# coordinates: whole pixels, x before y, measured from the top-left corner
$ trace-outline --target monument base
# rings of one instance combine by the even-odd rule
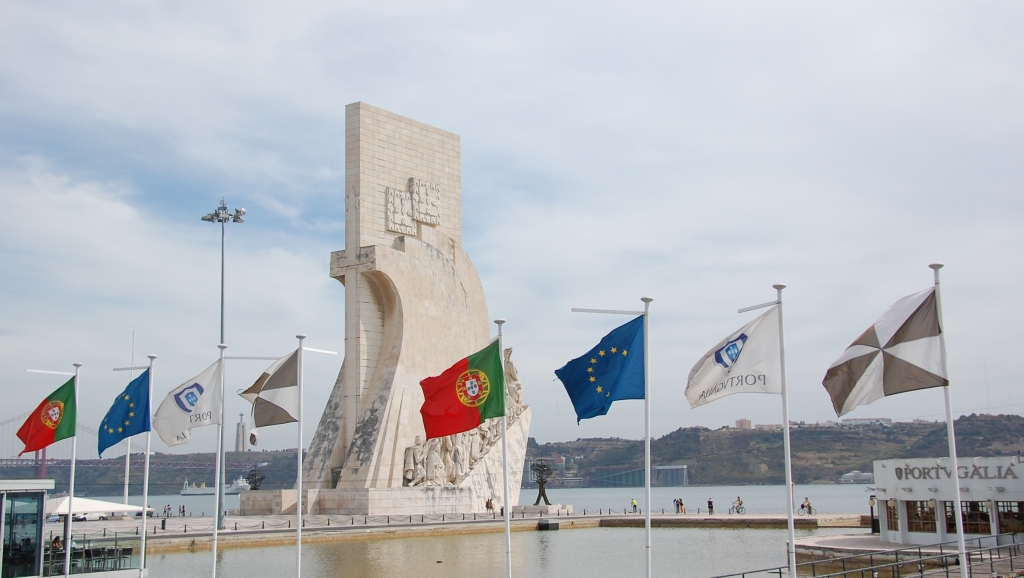
[[[573,505],[552,504],[550,505],[540,505],[514,506],[512,510],[512,514],[524,514],[528,517],[547,516],[551,516],[568,515],[573,513]]]
[[[486,501],[492,498],[496,512],[500,511],[503,500],[503,473],[501,444],[497,443],[478,461],[465,479],[458,486],[407,486],[391,488],[356,488],[310,489],[304,491],[304,514],[368,515],[427,515],[477,513],[486,513]],[[513,504],[518,504],[532,411],[527,405],[516,421],[508,426],[509,500]],[[240,493],[240,511],[243,516],[295,513],[296,489],[245,491]]]

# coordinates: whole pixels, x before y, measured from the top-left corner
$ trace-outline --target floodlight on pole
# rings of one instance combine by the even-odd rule
[[[202,221],[221,224],[221,267],[220,300],[220,335],[219,344],[225,343],[224,331],[225,307],[225,226],[226,222],[243,223],[246,210],[242,208],[235,209],[233,213],[228,209],[225,199],[222,198],[221,204],[211,213],[201,217]],[[226,467],[224,457],[223,428],[221,428],[221,435],[218,440],[218,453],[221,457],[221,483],[217,490],[221,505],[224,501],[224,495],[223,482],[226,478]],[[226,529],[223,512],[223,508],[219,508],[216,514],[218,529]],[[221,393],[221,423],[223,423],[223,383]]]

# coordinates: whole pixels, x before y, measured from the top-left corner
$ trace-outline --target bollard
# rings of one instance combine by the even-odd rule
[[[390,515],[388,515],[387,518],[387,524],[390,524]]]
[[[183,526],[183,533],[187,533],[187,524]]]
[[[425,516],[421,515],[421,523],[425,522],[424,521],[424,517]]]
[[[327,527],[330,527],[330,519],[328,516],[327,521]]]
[[[290,529],[291,527],[290,522],[290,518],[288,521],[287,527]]]
[[[266,520],[262,521],[261,529],[265,529],[265,521]]]
[[[106,537],[106,530],[107,530],[104,526],[103,532],[103,536]]]
[[[161,519],[161,530],[166,530],[166,523],[167,519],[166,517]]]
[[[238,528],[237,523],[236,521],[234,524],[234,530],[238,531],[237,530]]]

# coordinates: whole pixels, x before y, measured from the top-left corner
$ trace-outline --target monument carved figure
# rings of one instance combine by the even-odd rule
[[[431,513],[479,511],[487,498],[502,495],[500,424],[486,423],[471,431],[435,440],[426,440],[419,410],[424,398],[418,381],[434,375],[487,344],[493,332],[483,288],[472,261],[462,248],[461,147],[459,136],[360,102],[346,107],[345,156],[345,249],[331,254],[330,275],[345,285],[345,358],[304,461],[303,484],[311,496],[309,510],[327,513]],[[514,387],[507,386],[510,501],[517,503],[530,419],[530,409],[522,403],[521,387],[516,378]],[[506,354],[506,371],[515,376],[509,350]]]

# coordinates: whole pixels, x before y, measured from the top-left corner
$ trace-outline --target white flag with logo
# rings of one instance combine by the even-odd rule
[[[187,443],[190,438],[191,428],[219,424],[221,416],[221,380],[220,359],[200,374],[172,390],[162,402],[154,415],[152,424],[154,429],[166,445],[171,446]]]
[[[779,338],[779,321],[778,306],[775,306],[720,342],[700,359],[690,372],[685,393],[692,408],[709,403],[725,396],[737,393],[781,393],[781,368]]]

